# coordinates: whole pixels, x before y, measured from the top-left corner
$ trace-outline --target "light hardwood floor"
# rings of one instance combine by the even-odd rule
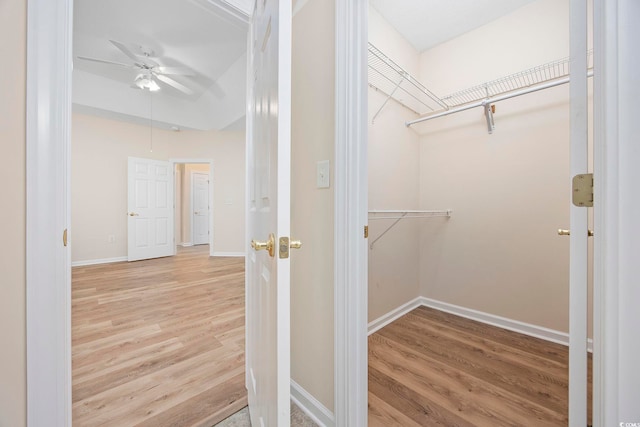
[[[566,347],[424,307],[419,307],[369,337],[369,426],[525,426],[566,426],[568,422],[568,352]]]
[[[207,245],[181,249],[176,257],[73,268],[72,291],[72,345],[73,427],[90,426],[175,426],[211,426],[245,406],[247,401],[244,379],[244,258],[209,258]]]

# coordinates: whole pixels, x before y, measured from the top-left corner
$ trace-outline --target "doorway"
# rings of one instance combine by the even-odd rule
[[[571,346],[580,357],[561,367],[553,377],[536,385],[547,392],[554,425],[565,425],[570,406],[566,399],[569,373],[573,367],[584,367],[574,384],[585,387],[584,400],[570,399],[583,413],[574,413],[572,424],[586,415],[587,333],[586,222],[576,221],[571,203],[570,174],[588,173],[587,161],[576,163],[577,153],[586,153],[587,122],[575,119],[575,99],[587,101],[587,67],[575,59],[587,59],[585,8],[583,40],[579,56],[569,40],[569,2],[528,1],[518,2],[491,2],[491,11],[503,11],[480,23],[476,19],[488,17],[472,10],[454,10],[445,2],[434,2],[419,10],[426,3],[370,0],[368,61],[369,71],[369,286],[370,332],[383,328],[370,339],[371,355],[387,352],[402,360],[402,354],[445,362],[447,347],[468,366],[477,366],[476,378],[492,368],[464,356],[464,347],[472,354],[485,354],[490,366],[502,347],[493,328],[484,333],[477,322],[454,328],[464,318],[518,332],[545,341],[564,344],[563,356],[566,360],[571,317]],[[456,396],[470,396],[468,387],[438,382],[437,370],[444,367],[418,363],[414,377],[434,375],[415,384],[416,402],[428,395],[426,384],[436,384]],[[476,425],[485,425],[481,414],[473,414],[473,406],[491,407],[493,400],[481,405],[453,399],[442,402],[425,398],[428,403]],[[394,377],[373,357],[370,389],[382,391]],[[572,227],[586,229],[579,242],[568,240],[557,232],[567,227],[571,218]],[[402,335],[417,346],[394,352],[385,347],[398,347],[389,335]],[[450,26],[437,24],[454,21],[471,27],[452,35]],[[522,359],[514,358],[512,374],[525,370]],[[492,343],[488,348],[471,350],[475,339]],[[574,295],[576,279],[584,273],[580,297]],[[583,148],[574,146],[575,135],[584,131]],[[574,71],[568,86],[569,63],[573,70],[584,70],[584,75]],[[534,368],[544,373],[548,362],[542,361]],[[458,330],[474,330],[474,335],[461,337]],[[572,25],[572,44],[580,39]],[[572,92],[576,86],[585,91],[578,97]],[[504,375],[496,372],[488,377],[501,379]],[[555,17],[536,22],[536,16]],[[442,316],[443,311],[458,317]],[[436,343],[446,343],[439,351]],[[420,422],[420,413],[412,420]]]
[[[192,158],[194,159],[174,159],[170,160],[174,173],[174,183],[175,229],[175,247],[187,247],[199,245],[209,245],[209,255],[214,257],[215,240],[214,219],[216,215],[215,208],[214,173],[214,160]]]

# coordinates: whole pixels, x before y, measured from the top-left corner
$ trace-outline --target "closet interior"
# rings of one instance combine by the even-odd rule
[[[368,57],[369,161],[369,425],[421,425],[437,419],[445,425],[567,425],[569,298],[569,240],[558,232],[568,227],[571,200],[569,102],[569,0],[483,1],[481,7],[493,9],[493,14],[458,8],[459,20],[469,20],[469,27],[438,13],[453,6],[446,1],[370,0]],[[432,26],[445,28],[442,40],[432,42],[420,32],[420,24],[426,33],[438,35]],[[418,9],[442,4],[427,13]],[[588,67],[592,67],[592,52],[587,51]],[[589,307],[589,338],[592,333]]]

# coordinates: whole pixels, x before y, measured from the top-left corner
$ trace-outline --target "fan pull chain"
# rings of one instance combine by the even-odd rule
[[[152,114],[152,110],[153,112],[152,105],[152,93],[149,89],[149,119],[150,139],[150,151],[152,154],[153,150],[153,133]]]

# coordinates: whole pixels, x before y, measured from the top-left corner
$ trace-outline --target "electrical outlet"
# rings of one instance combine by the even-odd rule
[[[323,161],[317,161],[317,188],[330,188],[330,183],[329,179],[330,175],[330,164],[328,159]]]

